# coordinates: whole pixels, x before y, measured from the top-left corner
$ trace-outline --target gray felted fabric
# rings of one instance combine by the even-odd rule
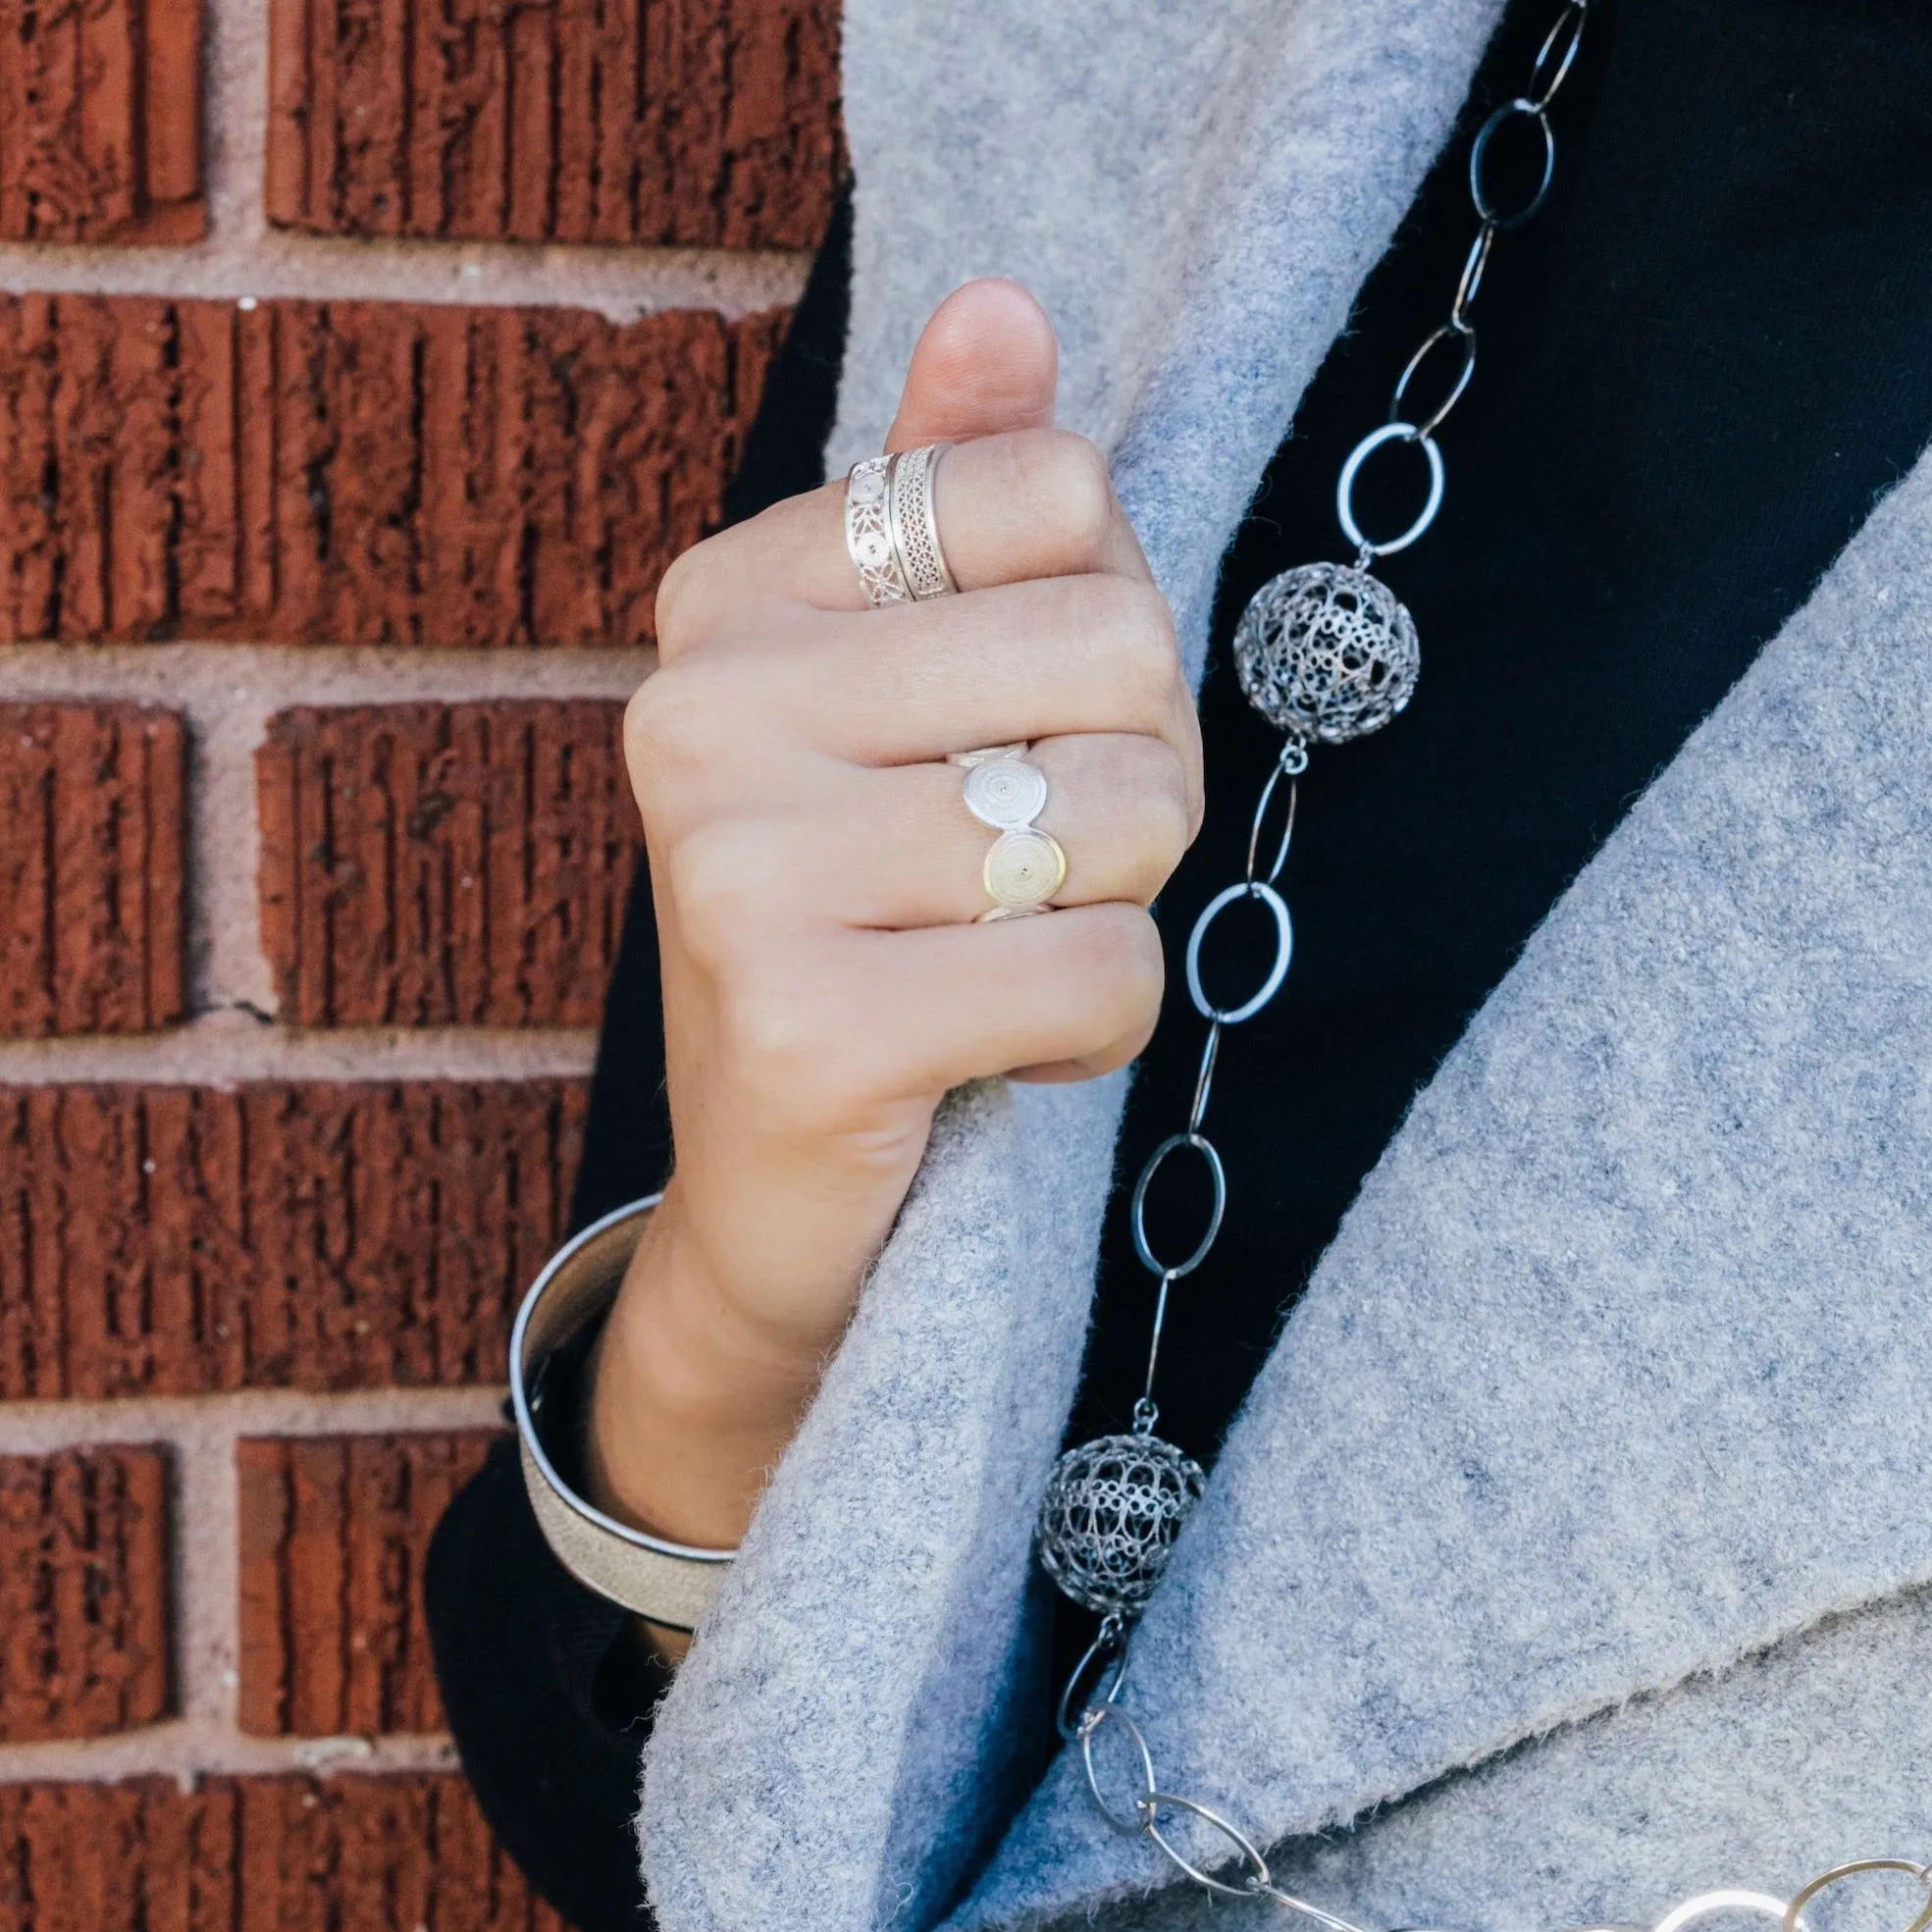
[[[1925,1856],[1929,1810],[1922,1765],[1932,1669],[1932,1605],[1917,1593],[1820,1625],[1726,1671],[1604,1712],[1432,1788],[1354,1830],[1279,1849],[1273,1859],[1278,1884],[1312,1903],[1343,1906],[1366,1926],[1431,1925],[1535,1932],[1571,1924],[1653,1924],[1673,1906],[1722,1885],[1789,1897],[1804,1882],[1860,1850]],[[1211,1900],[1193,1887],[1177,1886],[1061,1921],[1096,1932],[1283,1932],[1294,1924],[1277,1906]],[[1911,1880],[1895,1877],[1835,1890],[1816,1909],[1816,1922],[1834,1932],[1901,1932],[1924,1900]],[[1774,1932],[1771,1920],[1729,1916],[1723,1924]]]
[[[1132,1699],[1169,1780],[1280,1841],[1398,1806],[1309,1866],[1306,1883],[1361,1883],[1395,1922],[1553,1926],[1601,1911],[1638,1916],[1678,1883],[1669,1793],[1736,1779],[1707,1700],[1729,1697],[1771,1739],[1788,1683],[1827,1705],[1856,1672],[1810,1669],[1807,1643],[1695,1695],[1669,1686],[1932,1575],[1916,1482],[1928,1442],[1916,1391],[1932,1110],[1922,1073],[1932,1019],[1932,833],[1925,759],[1932,607],[1932,488],[1920,473],[1893,498],[1824,591],[1651,793],[1549,921],[1390,1148],[1275,1356],[1138,1639]],[[923,314],[967,274],[1014,273],[1044,295],[1066,344],[1064,418],[1103,441],[1196,662],[1217,557],[1305,385],[1449,124],[1496,10],[1494,0],[851,0],[846,34],[848,123],[859,180],[854,324],[837,455],[876,446]],[[1027,1538],[1076,1369],[1121,1089],[981,1090],[956,1100],[829,1376],[660,1718],[647,1767],[640,1842],[663,1932],[933,1926],[956,1901],[1017,1801],[1003,1775],[1029,1667]],[[1072,1920],[1166,1878],[1143,1846],[1102,1832],[1062,1766],[1021,1815],[956,1920],[962,1928]],[[1766,1790],[1858,1853],[1900,1821],[1861,1796],[1923,1785],[1903,1757],[1921,1714],[1904,1675],[1925,1646],[1912,1610],[1847,1624],[1900,1697],[1896,1711],[1842,1710],[1860,1758],[1769,1752]],[[1434,1865],[1422,1853],[1462,1818],[1486,1837]],[[1694,1883],[1785,1882],[1778,1872],[1697,1866]],[[1658,1806],[1621,1836],[1616,1804],[1648,1791]],[[1449,1774],[1586,1718],[1473,1777]]]
[[[930,1154],[812,1410],[775,1476],[733,1571],[659,1716],[648,1761],[641,1834],[658,1925],[730,1928],[928,1925],[958,1874],[982,1854],[1013,1799],[1000,1760],[1024,1741],[1014,1706],[1039,1706],[1040,1681],[1025,1668],[1030,1526],[1077,1371],[1123,1082],[1119,1078],[1078,1087],[1012,1088],[997,1082],[953,1097],[936,1127]]]

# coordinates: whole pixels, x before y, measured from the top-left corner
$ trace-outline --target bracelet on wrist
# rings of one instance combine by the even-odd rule
[[[700,1548],[670,1541],[620,1522],[588,1502],[563,1479],[545,1443],[542,1430],[546,1370],[561,1349],[608,1312],[647,1224],[662,1195],[652,1195],[611,1212],[574,1236],[546,1264],[519,1308],[510,1342],[509,1384],[526,1488],[544,1538],[564,1568],[583,1585],[633,1613],[673,1630],[694,1630],[737,1551]]]

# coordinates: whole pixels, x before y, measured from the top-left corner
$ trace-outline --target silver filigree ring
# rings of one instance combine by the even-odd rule
[[[1034,822],[1048,804],[1049,790],[1045,772],[1024,758],[1024,743],[952,755],[948,761],[964,768],[963,800],[974,818],[999,834],[982,864],[982,884],[994,906],[979,917],[985,922],[1046,911],[1068,876],[1067,855],[1056,839]]]
[[[845,496],[845,533],[849,556],[868,604],[874,608],[953,595],[957,589],[940,541],[934,496],[934,479],[940,457],[951,444],[937,444],[907,451],[862,459],[848,473]]]
[[[942,548],[936,512],[934,484],[940,458],[952,444],[941,443],[903,452],[891,461],[887,515],[896,557],[910,594],[917,601],[956,594],[957,586]]]
[[[889,506],[891,456],[876,456],[858,461],[848,473],[845,495],[845,535],[849,556],[868,605],[877,608],[912,601],[912,593],[893,539]]]

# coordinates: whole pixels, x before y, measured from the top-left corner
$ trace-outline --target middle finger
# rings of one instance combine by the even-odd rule
[[[1184,772],[1191,822],[1198,823],[1201,792],[1198,721],[1180,669],[1169,609],[1156,589],[1119,577],[1098,575],[1031,581],[859,617],[800,612],[796,605],[779,606],[772,624],[728,648],[659,668],[656,679],[722,675],[736,694],[755,681],[766,718],[786,737],[851,762],[874,766],[935,762],[981,746],[1086,733],[1157,736],[1172,747]],[[736,700],[708,707],[742,716]]]

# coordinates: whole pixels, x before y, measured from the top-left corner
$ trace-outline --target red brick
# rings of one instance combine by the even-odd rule
[[[0,705],[0,1036],[138,1031],[179,1019],[183,1008],[184,728],[177,715],[127,705]]]
[[[582,1130],[586,1091],[576,1080],[476,1083],[251,1085],[231,1093],[190,1087],[82,1086],[0,1089],[0,1398],[92,1397],[279,1386],[315,1390],[362,1386],[498,1384],[516,1299],[561,1237]]]
[[[170,1709],[168,1603],[168,1456],[160,1446],[70,1449],[53,1455],[0,1457],[0,1742],[17,1743],[100,1736],[154,1721]]]
[[[489,0],[271,0],[272,100],[267,157],[267,204],[272,221],[327,234],[791,248],[814,247],[822,234],[840,173],[838,6],[831,0],[557,0],[539,7],[505,7]]]
[[[172,1780],[147,1779],[112,1785],[49,1783],[0,1787],[0,1922],[11,1932],[568,1932],[561,1919],[536,1897],[489,1831],[466,1785],[455,1775],[420,1774],[332,1778],[213,1778],[185,1793]]]
[[[712,312],[669,311],[621,326],[581,311],[368,303],[225,303],[141,297],[0,296],[0,641],[200,639],[388,646],[629,645],[650,640],[656,584],[671,558],[711,528],[785,317],[777,311],[727,323]]]
[[[0,240],[162,243],[197,240],[205,231],[200,149],[201,0],[0,0]]]
[[[257,764],[262,831],[262,929],[285,1019],[308,1026],[366,1024],[596,1024],[621,932],[625,900],[643,837],[623,759],[621,705],[589,701],[419,705],[287,712],[274,719]]]
[[[493,1436],[482,1432],[455,1435],[241,1440],[237,1445],[240,1557],[240,1724],[249,1733],[315,1737],[438,1732],[445,1724],[435,1681],[419,1587],[429,1541],[447,1502],[481,1465]]]

